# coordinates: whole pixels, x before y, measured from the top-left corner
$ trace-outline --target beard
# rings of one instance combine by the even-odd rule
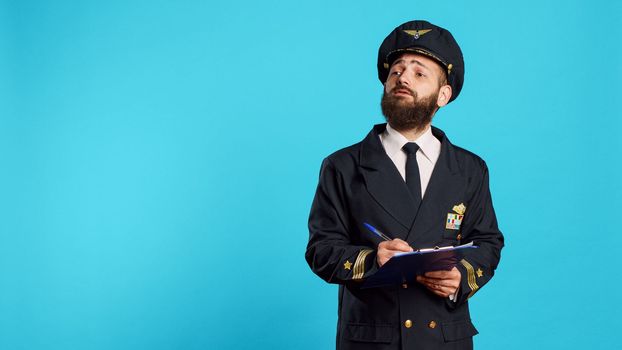
[[[437,109],[438,90],[429,97],[418,99],[416,91],[408,89],[413,97],[413,102],[408,101],[403,97],[393,95],[393,91],[397,89],[405,89],[405,86],[396,86],[388,95],[385,90],[382,97],[381,104],[382,112],[390,126],[394,129],[399,131],[410,130],[415,130],[420,131],[431,122],[433,116]]]

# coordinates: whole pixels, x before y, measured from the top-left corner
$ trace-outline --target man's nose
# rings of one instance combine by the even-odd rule
[[[400,85],[409,86],[409,82],[407,78],[406,80],[406,74],[405,70],[403,73],[398,76],[397,84]]]
[[[403,70],[399,76],[398,77],[398,84],[408,86],[411,84],[407,78],[410,74],[411,73],[408,68],[404,70]]]

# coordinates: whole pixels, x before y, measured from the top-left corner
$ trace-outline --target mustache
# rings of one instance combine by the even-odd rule
[[[411,89],[403,85],[397,85],[389,92],[394,93],[398,90],[407,90],[409,94],[413,96],[414,97],[416,97],[416,93]]]

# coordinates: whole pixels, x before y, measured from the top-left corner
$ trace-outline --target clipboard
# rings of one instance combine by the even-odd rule
[[[422,249],[411,252],[400,253],[395,255],[390,259],[374,274],[366,279],[361,286],[362,289],[382,287],[409,283],[415,281],[417,275],[421,275],[428,271],[450,270],[457,265],[463,255],[462,252],[466,249],[474,249],[479,248],[471,242],[466,244],[457,246],[438,247]]]

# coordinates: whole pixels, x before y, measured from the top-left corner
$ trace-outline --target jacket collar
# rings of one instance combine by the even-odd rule
[[[402,148],[406,143],[415,142],[419,147],[421,154],[433,163],[437,160],[440,153],[440,142],[433,134],[431,128],[427,128],[425,132],[416,140],[412,141],[409,140],[399,132],[387,124],[386,129],[381,135],[381,142],[386,152],[393,160],[397,153],[403,152]]]
[[[380,169],[386,165],[386,161],[390,161],[380,141],[379,135],[385,131],[387,123],[375,125],[362,142],[359,158],[361,166],[371,169]],[[452,174],[458,173],[459,169],[457,161],[455,157],[455,151],[454,147],[450,142],[442,130],[432,126],[432,133],[441,143],[441,154],[438,161],[445,161],[444,166],[448,168]]]

